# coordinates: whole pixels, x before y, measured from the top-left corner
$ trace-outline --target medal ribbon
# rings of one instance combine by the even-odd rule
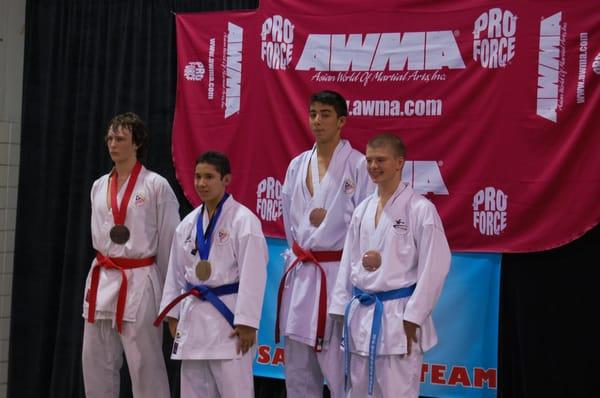
[[[114,169],[111,182],[111,191],[110,195],[111,205],[114,223],[116,225],[123,225],[125,221],[127,212],[127,208],[132,192],[137,180],[142,167],[141,163],[137,161],[132,171],[123,197],[121,201],[121,206],[119,207],[117,203],[118,179],[118,173],[116,169]]]
[[[205,233],[203,226],[203,215],[206,205],[204,204],[197,220],[196,246],[198,250],[198,254],[202,260],[208,260],[212,240],[212,234],[221,213],[223,204],[230,195],[226,192],[218,204],[214,215],[210,220]]]
[[[311,171],[311,179],[313,191],[313,199],[322,199],[320,195],[321,189],[321,184],[318,165],[318,159],[316,145],[315,145],[314,149],[311,155],[310,163]],[[316,205],[320,207],[324,205],[324,200],[322,200],[323,204],[322,205],[320,200]]]
[[[405,214],[406,203],[411,198],[410,192],[406,189],[408,185],[402,182],[401,181],[395,192],[382,209],[381,216],[378,224],[373,233],[368,236],[369,245],[368,249],[382,252],[383,250],[385,240],[389,235],[390,228],[393,221],[388,215],[390,212],[386,211],[391,208],[399,208]],[[380,198],[380,194],[378,194],[370,200],[372,200],[379,202]],[[375,218],[376,209],[372,219],[374,223]],[[396,203],[397,199],[401,202]],[[361,232],[359,232],[360,237]]]
[[[321,181],[319,174],[317,150],[316,145],[314,147],[310,158],[311,178],[313,190],[312,198],[313,200],[312,208],[325,208],[330,204],[328,199],[335,190],[327,189],[331,184],[332,179],[337,182],[337,176],[341,180],[343,176],[343,170],[339,173],[340,165],[345,165],[348,158],[351,153],[351,148],[346,140],[341,140],[335,148],[330,164],[326,173]]]

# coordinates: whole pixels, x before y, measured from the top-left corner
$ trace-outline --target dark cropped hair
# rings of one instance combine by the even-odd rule
[[[108,124],[107,134],[119,128],[123,128],[131,131],[133,143],[138,146],[136,153],[138,159],[142,157],[145,153],[148,136],[146,127],[142,119],[136,114],[131,112],[128,112],[114,116]]]
[[[368,141],[367,146],[373,148],[386,147],[390,147],[396,156],[405,158],[406,152],[405,144],[403,142],[399,137],[393,134],[387,133],[383,133],[385,134],[380,134],[373,137]]]
[[[204,163],[208,164],[213,165],[223,178],[226,174],[231,174],[231,169],[230,162],[228,158],[225,154],[215,151],[206,151],[201,154],[196,160],[196,165]]]
[[[310,100],[310,105],[317,102],[333,106],[336,112],[338,117],[345,116],[348,114],[346,101],[342,95],[334,91],[326,90],[318,92],[311,95]]]

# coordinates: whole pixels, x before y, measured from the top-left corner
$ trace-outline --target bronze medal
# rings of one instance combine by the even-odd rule
[[[109,233],[110,239],[117,244],[124,244],[130,239],[130,232],[124,224],[126,219],[127,207],[132,193],[142,167],[141,163],[137,161],[132,171],[123,196],[120,207],[117,205],[118,174],[115,168],[110,176],[109,194],[110,198],[110,207],[115,225],[111,229]]]
[[[310,212],[309,217],[310,224],[316,227],[320,226],[320,225],[323,221],[327,213],[327,210],[323,208],[315,208]]]
[[[373,250],[369,250],[363,255],[362,262],[364,269],[371,272],[377,270],[381,265],[382,260],[379,252]]]
[[[199,280],[203,281],[208,280],[211,274],[211,263],[207,260],[200,260],[197,264],[195,270],[196,275]]]
[[[130,232],[128,228],[124,225],[120,224],[112,227],[110,231],[110,238],[114,243],[119,244],[124,244],[129,240],[130,236]]]

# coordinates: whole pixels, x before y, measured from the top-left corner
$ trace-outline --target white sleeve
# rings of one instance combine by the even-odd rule
[[[337,277],[333,292],[331,297],[331,301],[328,312],[331,314],[344,315],[345,307],[352,297],[352,283],[350,279],[353,259],[360,258],[359,231],[358,225],[360,224],[360,220],[357,220],[357,208],[353,215],[346,237]]]
[[[353,197],[355,207],[359,205],[363,200],[372,194],[375,190],[376,186],[371,179],[368,173],[366,159],[363,157],[360,162],[356,165],[355,176],[356,184],[356,188]]]
[[[175,230],[180,221],[179,212],[179,205],[175,195],[168,183],[163,177],[157,187],[157,224],[158,242],[156,258],[156,262],[162,283],[166,277],[169,261],[169,255]]]
[[[91,189],[90,192],[90,204],[91,208],[90,227],[92,236],[93,238],[93,234],[94,216],[95,212],[94,199],[98,183],[99,183],[97,179],[93,184]]]
[[[296,179],[295,175],[297,171],[295,165],[296,167],[296,159],[293,159],[288,167],[282,188],[282,207],[283,219],[285,234],[286,239],[289,247],[292,247],[294,238],[293,238],[291,230],[291,218],[290,214],[291,210],[291,198],[293,194],[294,186]]]
[[[184,242],[186,238],[182,226],[180,225],[173,237],[168,264],[168,268],[160,307],[160,313],[174,299],[183,293],[186,285],[185,274],[185,260],[186,254],[184,250]],[[180,302],[168,312],[167,316],[174,318],[179,319],[180,309]]]
[[[266,281],[266,274],[268,258],[268,251],[266,242],[258,219],[253,214],[252,217],[246,216],[240,224],[237,238],[234,244],[234,248],[239,270],[239,286],[234,315],[234,325],[245,325],[258,329],[260,321]]]
[[[418,263],[418,271],[416,287],[405,308],[404,319],[421,326],[429,316],[438,300],[451,263],[451,254],[441,221],[434,206],[430,204],[426,209],[422,219],[416,220],[417,224],[415,232],[415,239],[417,243]]]

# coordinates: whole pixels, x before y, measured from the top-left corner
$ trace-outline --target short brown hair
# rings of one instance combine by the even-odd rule
[[[406,154],[406,150],[405,145],[401,139],[397,136],[393,134],[389,133],[383,133],[373,137],[368,141],[367,146],[373,148],[382,147],[386,146],[391,148],[397,157],[405,158]]]
[[[120,128],[128,129],[131,133],[133,142],[137,147],[136,155],[138,159],[145,153],[148,136],[146,127],[142,119],[136,114],[131,112],[127,112],[122,114],[117,115],[112,118],[108,125],[107,133]]]

